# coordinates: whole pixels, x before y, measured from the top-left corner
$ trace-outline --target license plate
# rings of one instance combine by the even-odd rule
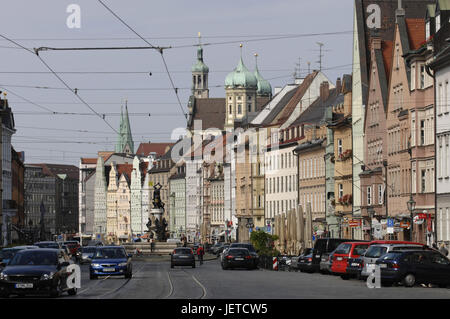
[[[337,257],[338,262],[339,261],[342,261],[342,257]]]
[[[242,261],[245,259],[243,258],[235,258],[235,260]]]
[[[15,283],[15,288],[33,288],[33,283],[17,283],[16,285]]]
[[[387,268],[387,264],[380,264],[380,268]]]
[[[322,256],[320,255],[316,255],[316,258],[320,258]]]
[[[105,268],[104,267],[103,272],[114,272],[115,270],[115,268]]]
[[[183,256],[179,256],[179,258],[188,258],[190,256],[185,256],[181,255]]]
[[[356,267],[360,265],[357,263],[352,263],[351,266],[355,266]]]

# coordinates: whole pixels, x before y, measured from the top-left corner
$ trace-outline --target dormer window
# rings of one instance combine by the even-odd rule
[[[241,101],[241,96],[238,96],[237,99],[239,101]]]

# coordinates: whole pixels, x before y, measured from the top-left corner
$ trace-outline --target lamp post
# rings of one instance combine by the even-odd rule
[[[416,202],[413,199],[412,194],[410,194],[410,198],[408,202],[407,203],[408,209],[410,212],[410,221],[411,219],[410,228],[410,241],[413,241],[413,227],[414,229],[413,222],[413,213],[415,209]]]
[[[372,221],[375,214],[375,209],[374,211],[373,207],[369,207],[367,211],[368,211],[369,219],[370,235],[370,239],[372,242],[373,238]]]

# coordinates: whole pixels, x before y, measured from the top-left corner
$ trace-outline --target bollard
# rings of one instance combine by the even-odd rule
[[[278,262],[277,257],[273,257],[273,270],[278,271]]]

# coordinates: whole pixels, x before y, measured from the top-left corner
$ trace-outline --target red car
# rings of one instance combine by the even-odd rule
[[[369,247],[370,243],[366,241],[361,241],[359,242],[345,242],[340,244],[336,249],[334,253],[332,262],[331,271],[336,274],[340,274],[342,279],[346,279],[350,278],[350,275],[346,273],[349,258],[357,258],[364,254],[367,248]]]

